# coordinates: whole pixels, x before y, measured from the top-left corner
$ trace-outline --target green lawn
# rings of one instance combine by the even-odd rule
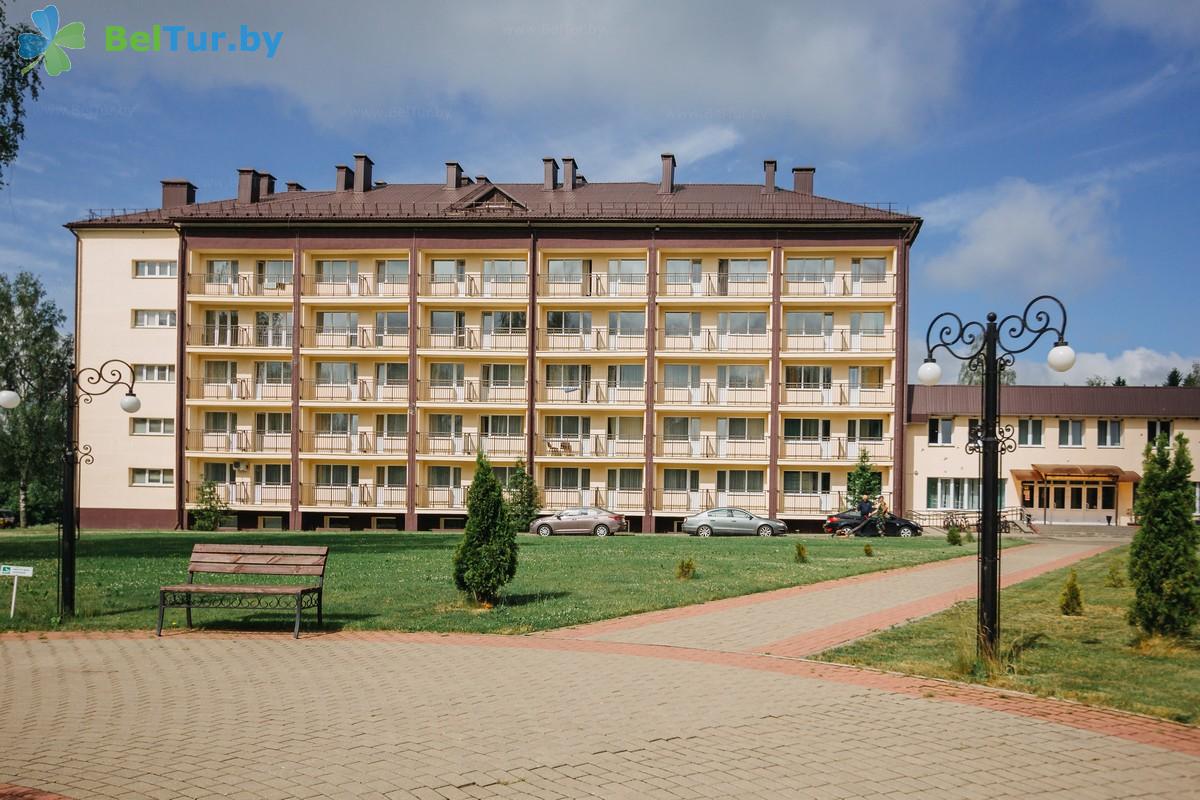
[[[1193,724],[1200,721],[1200,637],[1181,641],[1141,640],[1124,619],[1133,589],[1105,586],[1111,562],[1117,561],[1124,576],[1128,546],[1080,562],[1076,567],[1085,608],[1082,617],[1063,617],[1057,602],[1070,569],[1052,572],[1001,592],[1002,651],[1018,637],[1041,633],[1046,637],[1025,651],[1013,662],[1008,673],[986,678],[972,675],[975,615],[975,602],[963,603],[950,610],[825,653],[823,659],[926,676],[984,682],[991,685],[1133,711]]]
[[[863,555],[863,541],[810,537],[701,539],[683,536],[553,537],[546,539],[521,535],[519,571],[497,607],[484,611],[468,606],[453,587],[450,557],[459,538],[457,534],[359,533],[255,534],[140,533],[85,533],[78,545],[77,618],[62,627],[94,629],[152,629],[159,586],[185,581],[187,559],[194,542],[258,542],[330,545],[331,551],[326,580],[325,621],[328,628],[519,633],[547,629],[970,554],[969,547],[949,547],[941,537],[872,540],[875,557]],[[21,581],[16,619],[0,611],[0,629],[43,629],[54,627],[56,572],[53,537],[34,534],[0,534],[0,562],[35,566],[35,578]],[[200,626],[287,628],[288,613],[200,610],[194,616]],[[698,575],[688,582],[675,579],[675,568],[681,558],[694,558]],[[797,565],[793,557],[797,540],[807,545],[811,562]],[[182,610],[168,610],[167,626],[183,624]],[[0,578],[0,597],[7,599],[9,581]]]

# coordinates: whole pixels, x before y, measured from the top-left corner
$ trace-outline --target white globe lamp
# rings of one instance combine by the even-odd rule
[[[20,404],[21,399],[18,393],[12,390],[4,390],[0,392],[0,408],[7,410],[15,409]]]
[[[141,401],[134,393],[128,393],[120,400],[120,406],[125,413],[133,414],[140,410],[141,406]]]
[[[1047,356],[1047,361],[1050,367],[1056,371],[1061,372],[1065,372],[1069,370],[1074,366],[1076,359],[1076,355],[1073,349],[1064,341],[1060,341],[1049,352]]]
[[[936,361],[931,358],[927,358],[918,369],[917,374],[918,379],[923,385],[930,386],[936,385],[941,380],[942,372],[940,365]]]

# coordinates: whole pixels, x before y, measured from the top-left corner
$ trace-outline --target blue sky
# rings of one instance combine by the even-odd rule
[[[74,242],[61,224],[92,208],[157,206],[162,177],[185,177],[197,184],[201,201],[234,195],[237,167],[255,167],[315,189],[332,186],[335,166],[364,151],[375,159],[377,179],[440,182],[446,159],[495,181],[540,181],[542,156],[574,156],[591,180],[657,180],[659,152],[676,153],[679,181],[759,182],[764,158],[777,158],[785,182],[793,165],[815,165],[817,194],[853,201],[892,201],[927,220],[913,253],[910,339],[922,341],[929,318],[945,309],[980,318],[988,309],[1010,314],[1043,290],[1060,295],[1070,310],[1068,337],[1081,356],[1067,380],[1122,374],[1132,383],[1160,382],[1169,368],[1200,360],[1200,270],[1191,240],[1200,209],[1200,6],[1191,0],[1037,2],[787,3],[659,2],[338,3],[81,3],[62,0],[61,21],[84,20],[89,46],[71,53],[74,69],[44,82],[44,95],[31,107],[21,154],[0,194],[0,271],[34,270],[60,303],[71,304]],[[277,53],[105,52],[105,26],[147,31],[155,23],[236,34],[240,27],[283,34]],[[1021,382],[1062,381],[1041,364],[1042,347],[1017,367]],[[9,20],[26,19],[42,2],[9,4]]]

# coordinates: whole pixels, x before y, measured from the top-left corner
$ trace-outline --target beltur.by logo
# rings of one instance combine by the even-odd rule
[[[40,10],[33,11],[30,17],[40,33],[21,33],[18,38],[18,52],[21,57],[33,60],[21,70],[21,74],[25,74],[36,68],[40,64],[44,64],[48,75],[56,76],[71,69],[70,58],[63,48],[74,49],[82,49],[85,45],[85,34],[83,22],[73,22],[59,29],[59,13],[57,7],[52,4]]]
[[[105,27],[105,50],[112,52],[130,51],[139,52],[181,52],[208,52],[253,53],[263,51],[269,60],[274,57],[282,38],[283,32],[255,31],[243,24],[236,35],[223,31],[206,31],[190,30],[184,25],[166,25],[154,24],[149,30],[129,31],[123,26],[113,25]]]

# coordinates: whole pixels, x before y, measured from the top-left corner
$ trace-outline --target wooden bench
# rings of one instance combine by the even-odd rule
[[[187,583],[161,587],[159,596],[157,634],[161,637],[165,608],[186,607],[187,626],[192,627],[192,608],[293,608],[295,612],[294,637],[299,638],[302,609],[315,607],[319,626],[323,621],[323,581],[329,547],[219,544],[195,544],[189,564]],[[284,575],[316,577],[316,584],[198,584],[193,581],[197,573],[249,575]]]

